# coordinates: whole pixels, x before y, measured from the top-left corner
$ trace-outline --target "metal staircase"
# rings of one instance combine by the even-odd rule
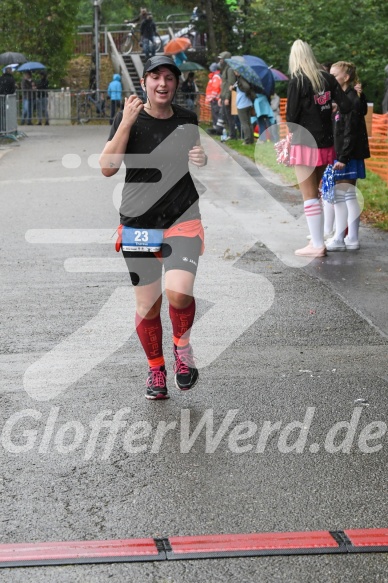
[[[132,81],[134,87],[138,96],[142,98],[143,92],[141,88],[140,81],[142,76],[142,72],[145,61],[145,55],[138,53],[131,53],[130,55],[122,56],[129,75]]]

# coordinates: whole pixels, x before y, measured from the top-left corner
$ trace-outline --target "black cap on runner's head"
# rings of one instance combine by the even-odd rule
[[[146,62],[144,66],[143,73],[143,79],[146,73],[156,69],[156,68],[164,66],[169,68],[174,74],[178,79],[182,73],[171,57],[164,55],[160,55],[149,58]]]

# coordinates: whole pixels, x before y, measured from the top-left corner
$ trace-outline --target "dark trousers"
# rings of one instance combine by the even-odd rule
[[[270,138],[270,133],[266,131],[270,126],[271,125],[268,117],[266,116],[261,116],[258,118],[259,136],[259,141],[262,142],[266,142],[268,137],[269,140]]]
[[[249,107],[238,109],[238,115],[240,120],[242,137],[244,138],[245,143],[254,144],[253,128],[251,122],[251,105]]]
[[[111,100],[110,122],[111,126],[112,124],[116,113],[116,109],[117,107],[117,112],[118,110],[119,112],[121,103],[120,100]]]
[[[211,103],[211,111],[213,126],[215,128],[217,124],[217,121],[219,117],[220,108],[218,104],[218,100],[212,100]]]
[[[236,139],[237,135],[236,134],[236,129],[235,127],[236,123],[235,116],[231,114],[231,105],[225,105],[225,103],[223,100],[222,109],[222,116],[224,120],[229,128],[229,132],[230,136],[232,139]]]

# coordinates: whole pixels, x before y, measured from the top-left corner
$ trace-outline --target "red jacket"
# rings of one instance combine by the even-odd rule
[[[221,72],[217,71],[213,73],[212,72],[208,75],[209,79],[206,89],[206,97],[205,99],[207,103],[209,103],[214,100],[218,100],[220,96],[222,80],[221,79],[220,73]]]

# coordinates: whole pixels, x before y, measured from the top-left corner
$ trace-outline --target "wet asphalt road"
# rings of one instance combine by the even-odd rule
[[[209,168],[193,172],[203,186],[201,206],[206,235],[206,253],[201,260],[196,289],[198,312],[193,338],[202,380],[189,394],[180,394],[173,388],[169,322],[164,304],[165,342],[171,400],[152,404],[144,399],[145,361],[133,329],[134,302],[123,262],[113,249],[120,178],[104,179],[95,167],[95,158],[106,140],[107,127],[32,127],[20,146],[0,151],[2,329],[0,363],[1,442],[0,447],[0,543],[131,538],[203,534],[386,528],[387,436],[383,431],[387,410],[387,349],[388,235],[362,226],[360,252],[334,254],[308,264],[294,262],[292,250],[304,244],[306,232],[298,191],[265,182],[253,164],[206,142],[210,157]],[[388,582],[388,554],[340,556],[262,557],[133,564],[88,565],[7,569],[0,571],[0,582],[103,582],[108,580],[158,583],[275,582]],[[117,414],[116,432],[105,426],[92,436],[98,419],[112,420]],[[300,431],[291,432],[292,421],[308,428],[298,450],[294,449]],[[335,433],[336,423],[352,421],[353,431]],[[195,440],[189,437],[202,420],[208,423]],[[365,440],[371,422],[381,433]],[[273,432],[264,437],[263,426],[274,424]],[[162,422],[172,428],[161,438]]]

